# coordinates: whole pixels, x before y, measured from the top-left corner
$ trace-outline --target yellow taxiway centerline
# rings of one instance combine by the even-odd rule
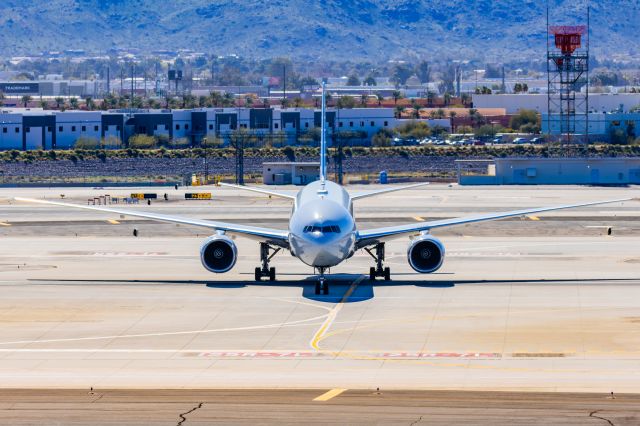
[[[315,334],[312,339],[310,343],[311,347],[316,350],[320,350],[318,345],[335,319],[337,315],[342,308],[344,304],[348,299],[356,288],[359,283],[365,279],[365,276],[362,276],[354,281],[341,300],[329,313],[326,319],[322,325]]]
[[[347,390],[348,389],[338,388],[334,388],[336,389],[332,389],[325,393],[313,399],[313,401],[324,402],[322,401],[327,401],[341,394]]]
[[[413,219],[419,222],[423,222],[425,221],[422,217],[416,216],[414,217],[413,218]]]
[[[111,224],[116,225],[120,224],[120,222],[116,220],[112,219],[110,219],[106,221]]]
[[[0,222],[0,226],[3,226],[8,227],[12,225],[6,222]]]

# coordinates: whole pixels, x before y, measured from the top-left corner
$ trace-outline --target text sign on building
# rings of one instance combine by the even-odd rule
[[[35,94],[39,93],[39,83],[0,83],[0,92],[7,94]]]

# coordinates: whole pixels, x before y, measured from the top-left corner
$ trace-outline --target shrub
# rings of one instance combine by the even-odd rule
[[[99,145],[99,140],[95,138],[84,136],[80,136],[76,141],[74,144],[74,149],[81,149],[90,150],[97,149]]]
[[[382,128],[373,136],[372,141],[372,145],[376,147],[386,147],[390,146],[393,134],[391,130],[384,128]],[[351,156],[351,150],[350,153]]]
[[[138,134],[129,138],[129,147],[136,149],[151,149],[156,147],[157,141],[155,137],[142,134]]]

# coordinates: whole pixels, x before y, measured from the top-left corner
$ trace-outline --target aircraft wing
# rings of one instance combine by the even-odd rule
[[[358,247],[363,247],[378,242],[393,239],[405,235],[415,234],[436,228],[452,226],[485,221],[489,221],[550,211],[597,205],[628,201],[632,198],[622,199],[578,204],[536,208],[488,214],[478,215],[416,223],[359,231],[357,243]]]
[[[19,201],[57,206],[71,208],[90,210],[148,219],[158,221],[185,225],[206,228],[216,231],[224,231],[231,234],[241,235],[255,240],[269,242],[277,246],[288,248],[288,231],[222,222],[198,219],[154,213],[107,207],[88,206],[44,200],[16,197],[15,200]]]
[[[353,201],[365,198],[372,197],[383,194],[415,188],[427,185],[429,185],[429,181],[405,186],[392,187],[379,190],[361,193],[355,194],[350,197]]]
[[[219,185],[221,186],[239,189],[247,191],[259,193],[276,197],[295,200],[297,196],[281,192],[268,190],[260,188],[238,185],[229,184],[220,182]]]

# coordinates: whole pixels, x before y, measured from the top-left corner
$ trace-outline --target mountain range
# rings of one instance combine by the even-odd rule
[[[312,1],[292,0],[159,0],[3,0],[0,4],[0,55],[15,56],[51,50],[78,49],[99,53],[114,48],[139,48],[143,51],[188,49],[221,55],[234,54],[258,58],[281,56],[303,59],[355,60],[410,59],[438,56],[448,58],[481,58],[503,62],[505,56],[514,59],[525,59],[537,56],[545,60],[546,2],[521,0],[323,0]],[[640,3],[636,0],[601,0],[591,3],[592,50],[599,55],[614,54],[640,56]],[[554,24],[586,23],[585,1],[549,0],[551,20]]]

